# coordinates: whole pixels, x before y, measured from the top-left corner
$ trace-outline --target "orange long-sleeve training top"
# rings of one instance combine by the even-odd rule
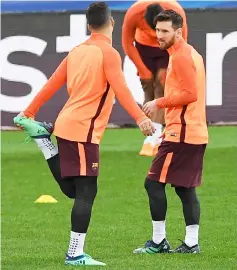
[[[155,30],[150,27],[145,20],[144,16],[147,7],[152,4],[157,3],[165,10],[171,9],[175,11],[181,15],[183,19],[183,27],[182,31],[183,37],[187,42],[188,30],[185,11],[180,4],[176,1],[172,0],[168,1],[156,0],[139,0],[132,5],[128,10],[125,16],[122,29],[122,45],[125,52],[128,57],[132,60],[136,67],[140,77],[143,79],[147,79],[151,78],[152,74],[145,65],[142,60],[140,56],[138,51],[134,45],[134,40],[144,45],[154,47],[159,47],[157,39]]]
[[[159,108],[165,108],[165,120],[166,124],[165,135],[165,140],[175,142],[183,142],[193,144],[206,144],[208,141],[208,132],[206,120],[206,88],[205,69],[202,56],[190,45],[182,39],[170,48],[168,50],[170,56],[164,93],[164,97],[157,99],[156,103]]]
[[[139,123],[146,118],[146,117],[135,101],[129,89],[126,84],[122,69],[122,62],[119,53],[112,47],[110,39],[101,34],[93,33],[87,41],[74,48],[61,63],[57,69],[24,112],[27,117],[34,117],[42,105],[48,100],[66,83],[69,96],[69,98],[59,114],[55,123],[54,134],[61,138],[73,141],[82,142],[89,142],[99,144],[110,117],[111,112],[115,95],[121,104],[134,120]]]

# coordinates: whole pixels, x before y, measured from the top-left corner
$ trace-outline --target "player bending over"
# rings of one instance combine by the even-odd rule
[[[144,104],[147,102],[164,96],[164,86],[169,57],[167,50],[162,50],[158,45],[155,29],[154,18],[163,10],[172,9],[179,13],[184,19],[182,35],[187,42],[187,32],[188,34],[185,11],[177,1],[147,0],[148,1],[138,0],[128,10],[125,16],[122,31],[122,45],[125,52],[135,65],[139,75],[144,92]],[[153,114],[152,118],[156,131],[153,136],[147,137],[144,142],[139,155],[152,156],[156,155],[160,141],[160,136],[162,132],[162,125],[165,125],[164,116],[164,109],[158,108],[156,112]]]

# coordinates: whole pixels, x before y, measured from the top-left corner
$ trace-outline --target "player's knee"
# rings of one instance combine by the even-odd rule
[[[166,72],[167,74],[166,69],[161,69],[157,74],[157,78],[160,84],[164,87],[166,79]]]
[[[151,182],[153,181],[148,178],[146,178],[144,184],[144,188],[145,188],[147,192],[151,189]]]
[[[97,184],[97,177],[95,176],[77,176],[79,177],[75,177],[74,182],[76,193],[76,197],[79,198],[85,198],[89,203],[89,201],[93,202],[97,194],[98,189]]]
[[[182,195],[187,194],[195,192],[195,188],[193,187],[188,188],[184,187],[175,187],[176,194],[180,196],[184,196]]]
[[[93,202],[96,197],[98,190],[98,189],[97,185],[94,185],[92,189],[90,191],[89,196],[92,202]]]
[[[91,184],[87,186],[79,192],[78,191],[76,196],[77,198],[81,198],[88,204],[93,204],[94,201],[96,197],[98,190],[98,188],[96,184]]]
[[[176,187],[175,189],[176,193],[179,197],[183,203],[190,203],[196,201],[198,201],[196,194],[196,189],[194,188],[177,187]]]
[[[163,195],[165,188],[165,184],[161,183],[157,181],[154,181],[148,178],[146,178],[145,183],[144,185],[146,190],[147,190],[148,195],[156,196],[160,196],[161,192]]]

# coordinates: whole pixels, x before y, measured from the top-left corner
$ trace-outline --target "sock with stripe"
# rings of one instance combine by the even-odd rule
[[[82,255],[84,251],[84,246],[86,234],[89,226],[92,210],[93,203],[97,193],[97,176],[79,176],[74,178],[74,183],[76,190],[76,196],[72,210],[71,215],[71,234],[69,247],[68,252],[69,257],[76,257]]]
[[[51,138],[38,138],[34,139],[36,143],[42,152],[46,160],[47,160],[58,154],[58,149],[50,139]]]
[[[76,257],[82,255],[83,255],[84,251],[84,246],[86,235],[86,233],[79,233],[71,231],[70,240],[69,249],[68,247],[68,252],[67,254],[71,257]]]

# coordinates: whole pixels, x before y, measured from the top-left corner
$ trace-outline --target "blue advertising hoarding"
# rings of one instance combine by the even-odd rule
[[[55,11],[55,12],[83,10],[87,8],[90,3],[95,1],[62,1],[58,0],[52,1],[25,1],[21,0],[15,1],[5,0],[1,2],[1,12],[4,13],[29,12],[50,12]],[[237,8],[237,1],[227,1],[223,0],[221,1],[178,1],[185,9],[200,8],[205,9],[203,8],[207,8],[226,9]],[[136,1],[106,1],[112,10],[126,10]]]

